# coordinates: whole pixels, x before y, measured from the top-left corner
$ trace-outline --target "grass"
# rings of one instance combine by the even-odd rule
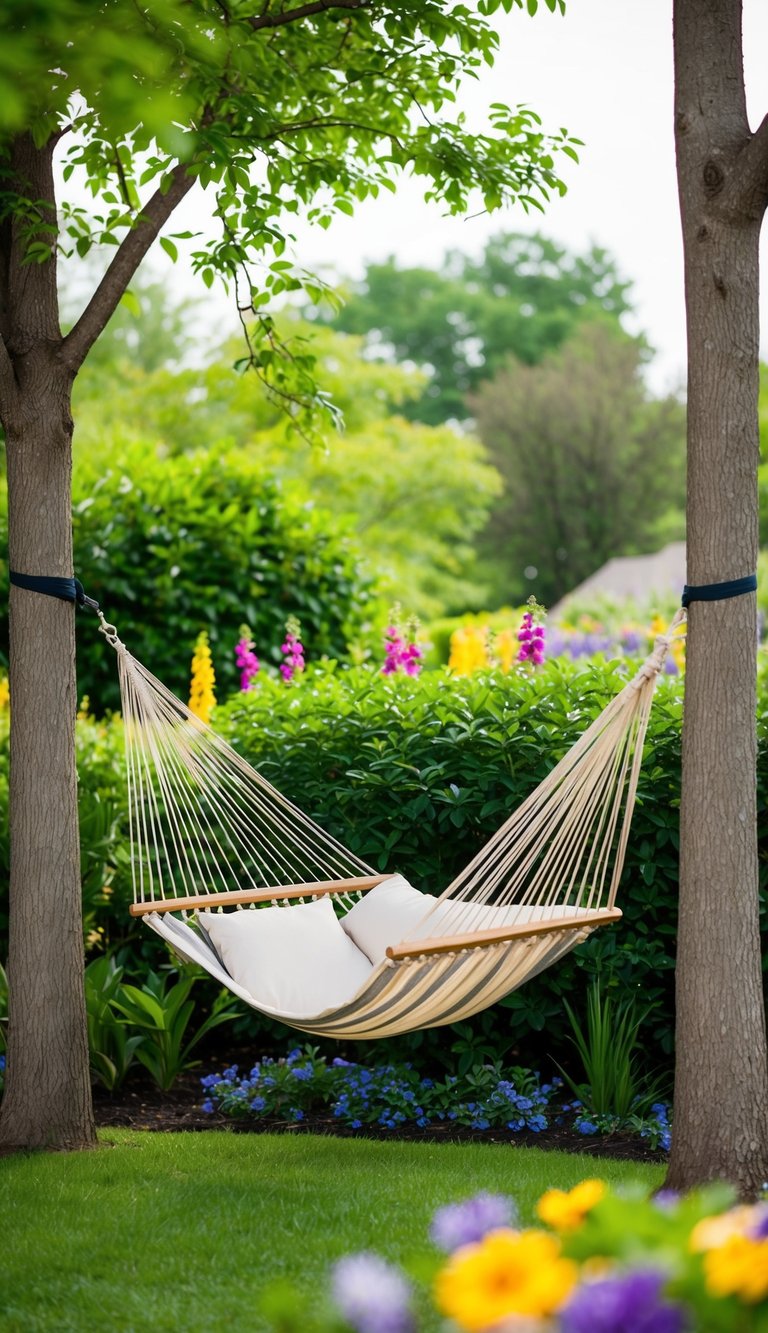
[[[428,1252],[427,1229],[434,1207],[485,1189],[513,1195],[524,1220],[532,1220],[535,1200],[550,1185],[566,1188],[595,1173],[614,1183],[639,1180],[650,1189],[660,1184],[664,1168],[499,1145],[428,1145],[284,1135],[157,1134],[112,1130],[103,1133],[99,1151],[74,1155],[43,1154],[0,1161],[5,1243],[0,1248],[0,1328],[6,1333],[166,1333],[228,1333],[236,1326],[257,1333],[268,1326],[257,1312],[258,1296],[271,1281],[290,1278],[309,1291],[324,1290],[329,1263],[347,1251],[374,1248],[397,1262]]]

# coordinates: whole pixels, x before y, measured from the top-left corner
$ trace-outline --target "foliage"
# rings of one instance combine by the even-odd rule
[[[545,775],[625,680],[626,664],[555,660],[532,673],[483,673],[456,679],[443,672],[426,672],[419,678],[383,677],[366,669],[311,671],[287,710],[279,707],[277,691],[270,682],[216,710],[216,727],[281,790],[299,794],[303,809],[376,869],[403,871],[418,888],[440,892]],[[562,1001],[581,988],[584,977],[600,972],[616,978],[625,993],[657,1005],[651,1026],[653,1044],[666,1054],[673,1048],[672,998],[676,912],[681,699],[675,679],[660,682],[651,719],[619,899],[625,915],[620,927],[596,933],[584,946],[466,1027],[477,1034],[489,1022],[488,1044],[509,1039],[527,1059],[546,1032],[548,1050],[563,1060],[568,1028]],[[447,1053],[446,1037],[438,1032],[398,1040],[398,1048],[443,1066]],[[761,791],[768,789],[768,745],[763,718],[760,755]]]
[[[274,784],[377,869],[403,869],[415,885],[439,892],[538,782],[625,679],[626,663],[557,659],[531,675],[488,672],[457,679],[443,672],[425,672],[418,678],[384,677],[374,669],[309,668],[294,691],[260,674],[249,694],[237,694],[214,714],[214,723]],[[356,1060],[413,1061],[424,1071],[465,1070],[495,1060],[540,1062],[544,1033],[547,1053],[579,1079],[569,1047],[569,1026],[564,1006],[596,974],[614,992],[653,1007],[643,1044],[661,1062],[669,1057],[673,1041],[673,975],[677,901],[681,702],[676,678],[660,681],[652,713],[619,901],[625,914],[621,925],[595,934],[587,943],[494,1008],[453,1027],[348,1049]],[[162,942],[127,916],[131,894],[122,730],[119,720],[103,723],[82,716],[77,725],[80,801],[96,800],[119,813],[107,862],[109,893],[100,895],[89,928],[90,948],[121,948],[120,961],[133,974],[160,967],[168,957]],[[763,652],[759,699],[759,846],[768,847],[768,656]],[[285,1030],[249,1010],[232,1027],[239,1041],[260,1041],[266,1050],[283,1040]],[[7,783],[7,734],[0,729],[0,791]],[[7,862],[2,863],[0,926],[7,922]],[[761,850],[760,870],[764,899],[768,882],[768,860]]]
[[[137,432],[171,459],[194,446],[219,451],[233,449],[247,456],[260,471],[302,486],[307,500],[346,516],[390,600],[401,595],[421,616],[479,601],[483,591],[473,579],[474,538],[484,524],[502,482],[479,441],[473,435],[408,422],[401,413],[407,400],[417,392],[422,377],[402,367],[375,363],[363,355],[362,340],[297,322],[286,315],[278,322],[283,338],[307,337],[317,364],[317,372],[345,420],[345,431],[319,448],[286,431],[282,417],[269,402],[260,383],[233,366],[242,348],[229,342],[202,369],[160,369],[149,375],[121,361],[92,375],[87,364],[75,391],[80,460],[75,469],[75,488],[81,495],[80,470],[92,474],[102,467],[105,438],[118,454]]]
[[[490,132],[470,133],[461,115],[450,115],[457,85],[492,63],[499,39],[488,21],[497,4],[474,8],[432,0],[406,6],[356,0],[290,9],[269,2],[256,16],[244,2],[160,0],[148,11],[118,0],[96,21],[84,0],[56,0],[36,11],[14,0],[0,13],[0,139],[6,144],[25,132],[41,147],[66,124],[62,174],[87,188],[96,202],[89,210],[77,189],[61,202],[61,249],[83,259],[97,246],[117,246],[145,226],[148,189],[154,215],[164,222],[194,180],[213,193],[218,233],[206,243],[185,230],[160,237],[171,259],[191,239],[191,263],[209,288],[218,277],[236,291],[239,308],[256,311],[260,323],[244,357],[278,399],[299,405],[298,429],[311,429],[315,412],[330,417],[328,400],[314,382],[312,356],[281,343],[264,306],[287,291],[299,289],[318,300],[323,285],[283,257],[290,236],[281,220],[301,212],[322,227],[406,174],[424,179],[425,195],[455,213],[464,212],[475,197],[488,210],[516,200],[528,209],[565,189],[556,171],[556,154],[577,155],[567,132],[544,133],[531,109],[495,104],[489,111]],[[27,262],[46,263],[57,243],[44,211],[16,187],[4,191],[2,211],[25,234]],[[136,262],[117,279],[123,284]]]
[[[305,630],[307,651],[314,657],[341,655],[366,619],[372,584],[344,527],[328,513],[310,505],[303,490],[279,484],[248,458],[234,453],[189,453],[168,465],[152,446],[137,442],[116,458],[108,469],[97,463],[78,472],[73,517],[78,574],[90,595],[99,601],[127,646],[179,695],[186,698],[190,657],[201,630],[207,630],[220,689],[235,689],[238,679],[234,650],[242,623],[247,622],[259,646],[277,666],[281,631],[288,615],[296,614]],[[84,625],[78,667],[79,689],[98,711],[119,703],[113,654]]]
[[[504,479],[505,488],[480,543],[498,601],[524,596],[527,583],[545,603],[552,604],[614,555],[647,551],[682,533],[685,447],[684,410],[676,398],[652,401],[641,377],[641,352],[637,343],[595,324],[535,367],[510,362],[471,399],[479,433]],[[672,527],[662,525],[671,510],[676,513]]]
[[[586,1001],[586,1022],[583,1027],[572,1007],[565,999],[564,1007],[572,1029],[572,1041],[578,1053],[582,1068],[574,1079],[560,1071],[590,1118],[611,1116],[624,1123],[633,1115],[643,1115],[659,1097],[659,1082],[651,1083],[640,1039],[641,1029],[650,1009],[640,1010],[635,1001],[623,1001],[601,989],[600,980],[595,980],[588,987]]]
[[[205,1035],[214,1028],[233,1019],[235,1015],[233,996],[223,991],[217,996],[207,1017],[191,1033],[187,1031],[194,1012],[194,1003],[189,997],[199,973],[187,970],[178,974],[150,972],[146,981],[141,987],[123,983],[116,996],[109,1001],[128,1024],[143,1033],[143,1039],[135,1048],[137,1058],[146,1067],[161,1090],[169,1090],[181,1073],[196,1066],[200,1062],[192,1058],[192,1052]],[[172,985],[168,984],[171,974],[175,977]]]
[[[491,238],[479,260],[456,251],[447,256],[440,269],[400,268],[394,258],[367,267],[361,283],[348,283],[345,303],[338,313],[326,314],[320,306],[318,315],[345,332],[366,336],[370,354],[412,363],[425,369],[429,378],[421,395],[405,407],[407,415],[433,425],[470,416],[466,396],[499,371],[511,355],[526,365],[537,364],[585,322],[601,319],[613,322],[627,311],[626,284],[620,280],[613,259],[595,246],[583,255],[572,255],[541,235],[510,233]]]
[[[130,1034],[128,1025],[120,1019],[116,1006],[123,992],[123,968],[117,964],[113,956],[101,956],[90,962],[85,969],[85,994],[89,1048],[92,1078],[101,1083],[111,1093],[121,1086],[136,1057],[137,1049],[145,1039],[143,1031]]]
[[[564,1102],[561,1080],[543,1081],[540,1075],[519,1067],[504,1067],[500,1061],[474,1064],[440,1078],[425,1077],[410,1064],[366,1064],[322,1057],[317,1047],[296,1048],[284,1058],[263,1057],[243,1075],[236,1064],[200,1079],[205,1095],[201,1108],[208,1113],[217,1111],[236,1120],[270,1119],[298,1123],[308,1115],[330,1112],[345,1128],[360,1129],[368,1125],[391,1131],[410,1126],[423,1127],[446,1122],[480,1131],[499,1129],[538,1134],[554,1126],[571,1125],[582,1133],[598,1133],[602,1126],[591,1125],[585,1130],[581,1104]],[[629,1126],[645,1137],[655,1134],[657,1122],[636,1105],[631,1116],[608,1104],[603,1115],[606,1133]]]
[[[735,1207],[732,1189],[719,1183],[682,1197],[663,1191],[651,1199],[641,1188],[613,1192],[603,1179],[589,1178],[567,1191],[551,1187],[538,1199],[536,1227],[518,1229],[516,1200],[486,1193],[437,1210],[429,1232],[435,1249],[431,1261],[411,1265],[420,1284],[428,1283],[435,1309],[466,1333],[484,1333],[503,1328],[549,1329],[554,1333],[652,1333],[683,1333],[687,1328],[762,1333],[768,1326],[768,1206]],[[375,1253],[358,1251],[337,1261],[324,1292],[317,1293],[311,1309],[295,1287],[285,1286],[279,1306],[261,1308],[273,1317],[269,1326],[291,1333],[310,1328],[316,1333],[341,1327],[361,1333],[382,1329],[405,1333],[432,1326],[432,1319],[416,1319],[416,1301],[422,1296],[406,1273]]]

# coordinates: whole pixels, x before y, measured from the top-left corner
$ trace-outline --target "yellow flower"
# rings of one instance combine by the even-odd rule
[[[704,1218],[692,1229],[689,1239],[689,1249],[693,1252],[705,1251],[719,1247],[734,1236],[741,1236],[756,1218],[756,1211],[753,1205],[740,1205],[724,1213]]]
[[[479,1333],[511,1315],[540,1316],[551,1314],[561,1306],[577,1281],[578,1269],[574,1261],[561,1257],[558,1239],[539,1230],[516,1232],[506,1228],[490,1232],[480,1243],[459,1249],[436,1278],[435,1296],[438,1309],[470,1333]]]
[[[205,723],[209,721],[211,712],[216,702],[214,691],[215,677],[207,633],[203,631],[198,637],[192,662],[192,671],[189,704],[189,710]]]
[[[495,637],[494,648],[503,672],[509,672],[516,659],[519,647],[515,632],[511,629],[503,629]]]
[[[602,1199],[606,1192],[606,1184],[598,1179],[588,1179],[581,1182],[569,1192],[553,1189],[546,1192],[540,1199],[537,1205],[537,1212],[542,1221],[560,1231],[574,1230],[582,1224],[588,1212]]]
[[[768,1297],[768,1239],[754,1239],[744,1235],[731,1235],[723,1244],[706,1252],[703,1261],[706,1285],[709,1294],[715,1297],[724,1297],[735,1295],[745,1303],[756,1304]]]
[[[10,698],[9,684],[7,677],[2,677],[0,680],[0,711],[4,710],[9,706]]]
[[[457,675],[470,675],[475,671],[489,665],[487,651],[487,627],[468,625],[459,628],[452,634],[449,661],[449,666]]]

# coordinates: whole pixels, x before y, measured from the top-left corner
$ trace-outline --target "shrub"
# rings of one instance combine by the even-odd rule
[[[280,789],[295,799],[317,821],[379,871],[401,870],[421,889],[440,892],[505,818],[533,789],[626,680],[622,662],[577,664],[559,658],[533,673],[484,673],[456,679],[443,672],[426,673],[418,680],[382,676],[367,669],[315,669],[287,701],[271,681],[233,699],[216,713],[215,725]],[[677,901],[681,699],[680,681],[664,678],[658,684],[619,897],[625,920],[618,927],[596,932],[586,944],[473,1022],[462,1024],[450,1043],[440,1030],[397,1040],[397,1054],[407,1050],[428,1062],[453,1058],[456,1041],[520,1053],[524,1059],[540,1055],[541,1042],[567,1064],[569,1051],[564,999],[584,989],[584,974],[601,974],[605,994],[640,999],[643,1008],[654,1007],[646,1033],[655,1050],[671,1053],[673,1038],[673,975]],[[768,788],[768,708],[762,683],[759,764],[761,834],[764,839]],[[763,892],[768,880],[768,863],[761,859]]]
[[[118,462],[99,474],[83,465],[75,477],[73,517],[76,570],[89,595],[97,599],[130,650],[173,690],[187,698],[190,658],[200,631],[208,632],[221,696],[239,684],[234,652],[242,623],[249,625],[260,654],[270,653],[277,664],[286,618],[294,614],[302,624],[308,656],[341,655],[365,618],[372,589],[354,546],[332,514],[316,509],[306,493],[295,484],[280,485],[241,454],[210,451],[179,456],[170,464],[145,445],[129,448]],[[79,637],[78,676],[80,695],[87,694],[97,712],[119,705],[114,656],[85,621]],[[0,652],[7,652],[7,621],[3,621]]]
[[[670,1147],[666,1107],[660,1103],[644,1118],[637,1107],[625,1114],[604,1114],[599,1125],[586,1121],[580,1102],[565,1102],[561,1079],[544,1082],[538,1074],[519,1067],[505,1068],[499,1063],[476,1065],[462,1075],[451,1074],[442,1079],[423,1077],[410,1063],[366,1065],[335,1058],[330,1062],[314,1047],[296,1047],[282,1060],[264,1056],[244,1075],[236,1064],[200,1080],[206,1095],[201,1108],[208,1113],[216,1110],[236,1120],[273,1119],[299,1123],[308,1114],[330,1114],[343,1126],[357,1130],[369,1126],[389,1131],[412,1126],[423,1128],[445,1122],[479,1131],[498,1129],[537,1133],[565,1125],[585,1134],[609,1133],[629,1128],[659,1146]],[[659,1117],[663,1117],[666,1136],[663,1143]]]

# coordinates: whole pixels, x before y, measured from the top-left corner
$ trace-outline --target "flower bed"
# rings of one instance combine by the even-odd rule
[[[538,1074],[519,1068],[503,1070],[499,1064],[476,1066],[463,1076],[449,1075],[439,1079],[424,1078],[409,1064],[369,1068],[337,1058],[329,1062],[310,1047],[293,1049],[284,1060],[261,1059],[242,1075],[236,1064],[201,1079],[205,1097],[201,1109],[209,1114],[217,1112],[238,1121],[269,1119],[298,1124],[324,1110],[343,1128],[355,1130],[373,1126],[380,1131],[395,1131],[414,1126],[420,1129],[449,1124],[477,1131],[500,1130],[537,1135],[556,1128],[565,1128],[587,1138],[630,1131],[653,1148],[669,1149],[670,1142],[669,1110],[665,1103],[655,1102],[644,1115],[640,1110],[625,1118],[589,1115],[580,1101],[566,1095],[560,1078],[545,1083]]]
[[[326,1300],[314,1303],[312,1329],[339,1329],[339,1316],[354,1333],[412,1333],[417,1327],[416,1305],[424,1309],[425,1280],[435,1309],[466,1333],[689,1333],[695,1330],[753,1333],[768,1329],[768,1204],[734,1207],[732,1191],[720,1184],[683,1197],[665,1190],[648,1200],[640,1189],[613,1192],[599,1179],[586,1179],[569,1191],[549,1189],[538,1199],[536,1226],[520,1227],[514,1200],[489,1193],[437,1210],[431,1225],[432,1263],[418,1260],[418,1286],[399,1268],[370,1251],[345,1256],[332,1269]],[[282,1300],[280,1328],[289,1332],[303,1327],[303,1299],[296,1294]]]

